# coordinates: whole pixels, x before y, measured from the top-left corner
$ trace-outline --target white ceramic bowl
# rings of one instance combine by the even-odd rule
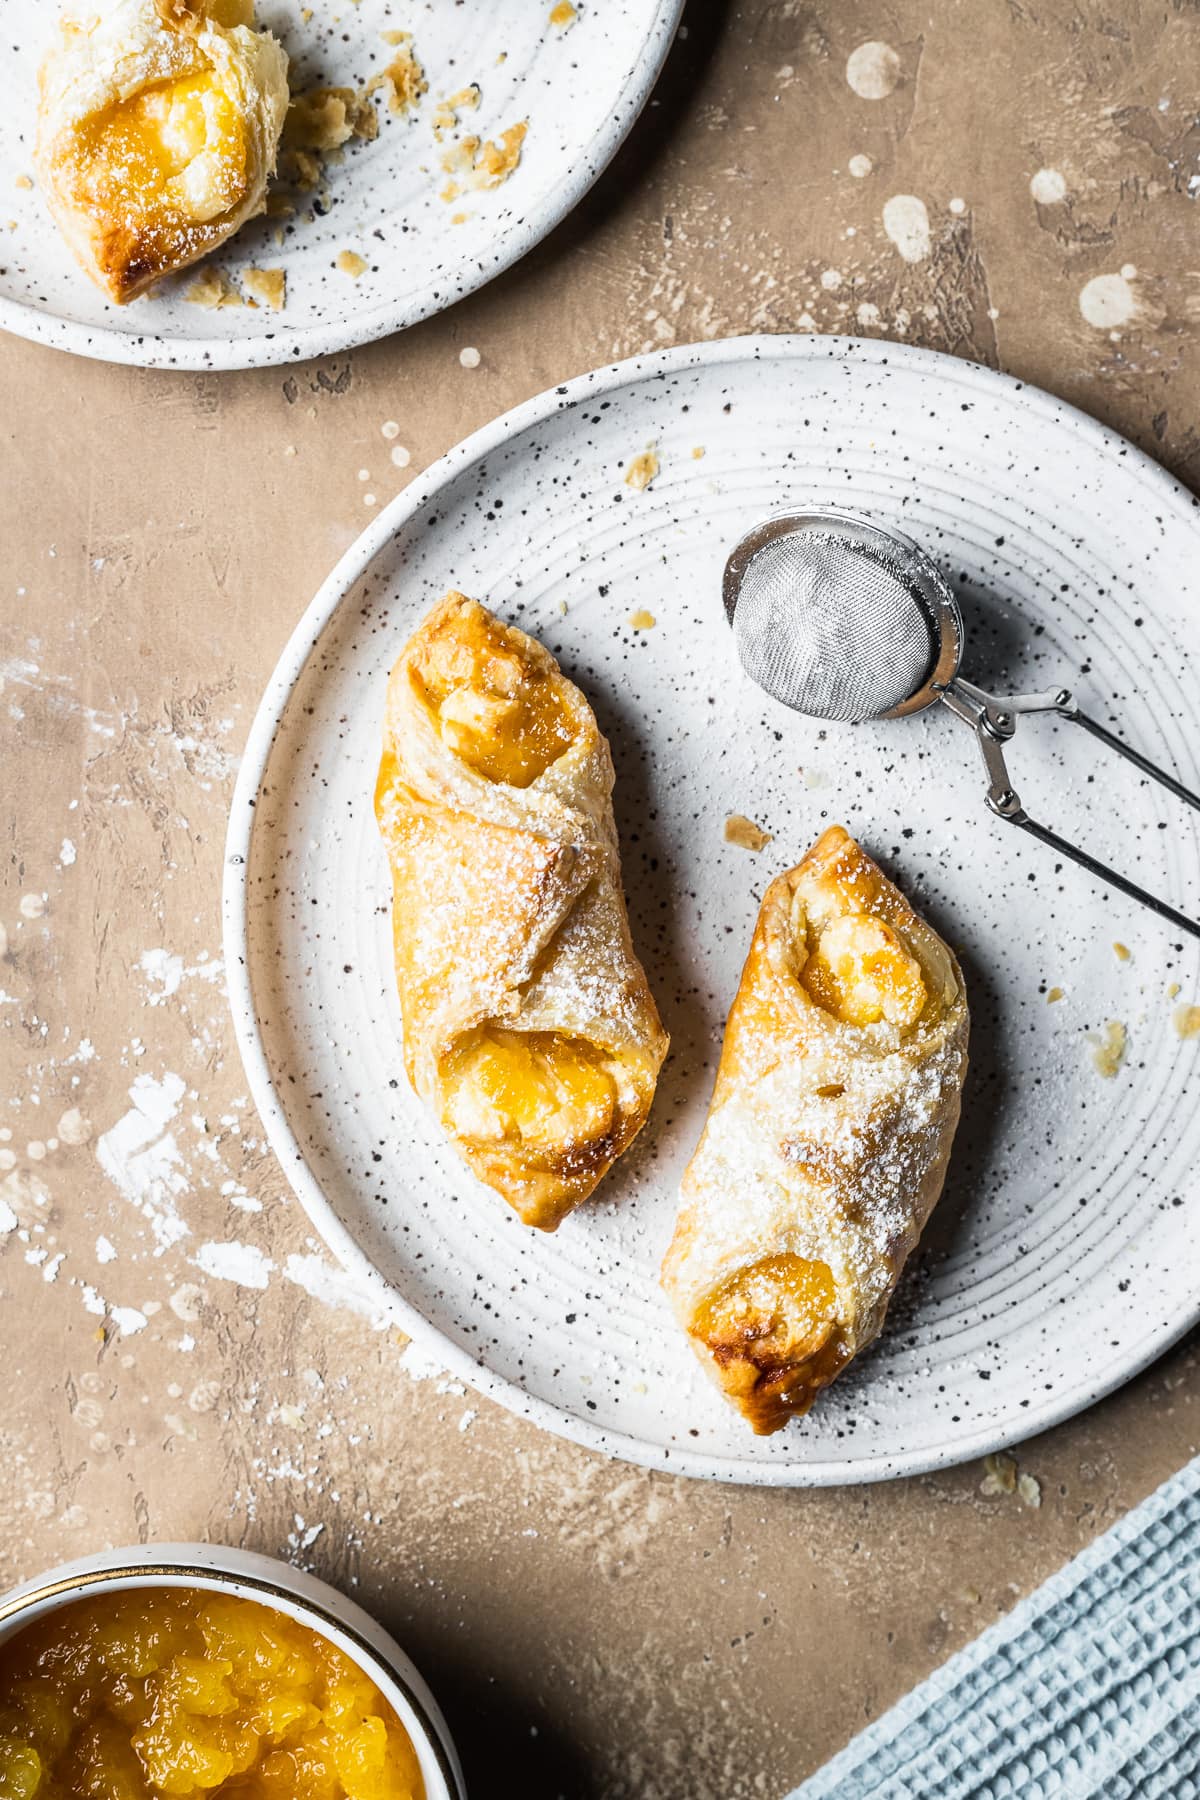
[[[428,1800],[467,1800],[463,1775],[446,1723],[419,1672],[391,1637],[362,1609],[326,1583],[274,1559],[242,1550],[215,1545],[167,1543],[113,1549],[57,1566],[0,1596],[0,1648],[36,1621],[83,1598],[106,1592],[168,1587],[224,1591],[265,1604],[326,1637],[365,1671],[394,1709],[416,1750]]]

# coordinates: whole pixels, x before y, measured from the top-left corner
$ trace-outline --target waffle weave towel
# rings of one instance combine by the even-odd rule
[[[790,1800],[1028,1800],[1052,1796],[1078,1800],[1200,1800],[1200,1464],[1199,1457],[871,1726],[791,1796]]]

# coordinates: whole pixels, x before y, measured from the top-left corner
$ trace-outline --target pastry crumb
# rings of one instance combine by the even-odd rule
[[[567,601],[561,598],[558,602],[558,609],[560,616],[567,616],[569,609]]]
[[[636,491],[643,491],[647,489],[660,472],[660,464],[655,448],[649,445],[642,453],[632,459],[626,469],[624,479],[627,486]]]
[[[274,310],[283,310],[286,303],[286,273],[283,268],[263,269],[254,267],[246,269],[242,277],[242,287],[252,300]]]
[[[765,831],[752,820],[744,815],[735,813],[727,816],[724,823],[724,837],[727,842],[757,854],[773,839],[772,834]]]
[[[1172,1018],[1177,1035],[1186,1042],[1200,1036],[1200,1005],[1185,1004],[1177,1007]]]
[[[558,0],[552,7],[549,14],[549,24],[553,27],[564,33],[572,27],[578,18],[578,10],[571,0]]]
[[[1105,1079],[1113,1079],[1124,1061],[1127,1047],[1127,1029],[1121,1021],[1108,1020],[1101,1033],[1088,1033],[1092,1047],[1092,1061],[1097,1072]]]
[[[226,275],[217,268],[203,269],[187,290],[184,297],[190,303],[209,309],[240,306],[244,304],[241,296]]]
[[[984,1460],[985,1473],[978,1492],[987,1497],[1016,1492],[1018,1483],[1018,1466],[1015,1458],[1007,1453],[988,1454]]]
[[[694,460],[699,460],[704,458],[706,452],[704,446],[697,446],[692,449],[691,455]]]
[[[398,48],[398,54],[384,69],[367,83],[365,93],[370,94],[379,88],[383,88],[389,111],[398,116],[415,107],[420,98],[428,89],[428,83],[422,66],[412,48],[411,34],[398,32],[389,35],[389,41]]]
[[[442,156],[442,167],[447,174],[463,176],[463,183],[451,181],[441,193],[442,200],[454,200],[467,187],[479,190],[494,190],[508,179],[520,163],[522,147],[528,128],[527,120],[510,127],[502,132],[498,141],[483,141],[477,136],[468,136],[447,150]]]
[[[1018,1476],[1017,1491],[1020,1501],[1027,1507],[1035,1510],[1040,1508],[1042,1501],[1041,1485],[1037,1479],[1028,1473],[1023,1472]]]
[[[967,1605],[976,1606],[982,1602],[982,1593],[974,1587],[966,1586],[959,1590],[959,1599]]]
[[[293,96],[285,122],[282,141],[286,149],[293,151],[327,153],[339,148],[354,137],[369,139],[377,136],[378,122],[374,109],[363,95],[346,86],[315,89]]]
[[[657,623],[655,615],[645,608],[637,608],[628,616],[628,624],[634,631],[643,631],[653,629]]]
[[[23,191],[31,191],[35,184],[29,175],[23,173],[16,176],[14,183],[15,187]]]
[[[340,252],[336,259],[336,267],[343,273],[356,280],[361,277],[368,267],[367,261],[355,251],[347,249]]]
[[[1181,991],[1180,983],[1173,981],[1167,985],[1166,994],[1168,999],[1175,999]]]
[[[1065,990],[1059,986],[1053,986],[1048,990],[1046,998],[1048,1004],[1053,1004],[1062,1000],[1065,996]]]
[[[1112,948],[1118,960],[1122,962],[1127,962],[1131,960],[1131,952],[1125,944],[1119,941],[1114,941]]]
[[[438,103],[433,115],[432,126],[434,134],[439,140],[448,132],[454,130],[458,124],[460,112],[477,110],[480,102],[481,92],[478,84],[472,83]]]

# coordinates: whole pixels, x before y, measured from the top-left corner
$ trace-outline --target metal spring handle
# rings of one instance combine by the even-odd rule
[[[1192,920],[1028,815],[1010,781],[1003,747],[1015,734],[1018,714],[1050,711],[1078,725],[1192,807],[1200,809],[1200,797],[1081,711],[1070,692],[1064,688],[1000,699],[957,676],[936,691],[953,715],[972,728],[979,744],[989,782],[987,804],[993,812],[1194,937],[1200,938],[1200,922]]]

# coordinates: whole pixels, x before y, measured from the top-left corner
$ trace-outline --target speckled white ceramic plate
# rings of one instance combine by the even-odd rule
[[[1198,779],[1200,522],[1193,500],[1148,459],[1089,419],[1022,383],[928,351],[847,340],[762,338],[684,348],[585,376],[529,403],[456,448],[373,523],[313,602],[277,668],[252,731],[233,806],[226,889],[227,957],[237,1030],[257,1103],[290,1181],[330,1246],[449,1368],[535,1421],[610,1453],[701,1476],[784,1484],[847,1482],[927,1469],[1008,1445],[1080,1409],[1140,1368],[1198,1317],[1200,1119],[1195,1045],[1176,1035],[1169,984],[1200,1001],[1200,948],[987,814],[971,736],[942,711],[888,724],[825,728],[776,707],[739,672],[720,599],[727,550],[756,519],[785,506],[836,503],[903,526],[931,549],[955,584],[969,624],[965,673],[1000,690],[1070,682],[1082,700],[1194,786]],[[550,1238],[533,1233],[467,1175],[422,1113],[403,1076],[390,950],[388,876],[371,809],[388,667],[423,609],[454,583],[544,638],[591,698],[615,748],[617,814],[634,932],[673,1042],[650,1125],[592,1202]],[[673,1223],[677,1180],[703,1123],[722,1030],[764,886],[835,819],[847,823],[955,945],[967,972],[973,1016],[972,1067],[947,1190],[881,1339],[800,1423],[756,1440],[706,1382],[667,1313],[655,1275]],[[1200,835],[1195,817],[1065,723],[1023,723],[1011,760],[1027,806],[1195,914],[1200,907]],[[1128,1025],[1129,1057],[1112,1081],[1093,1067],[1087,1034],[1114,1018]],[[724,842],[723,822],[737,810],[774,834],[759,857]],[[622,485],[621,466],[653,441],[662,471],[644,494]],[[637,607],[656,616],[652,631],[628,628]]]
[[[211,260],[235,281],[247,266],[283,267],[287,275],[286,309],[201,308],[184,299],[195,272],[162,284],[155,294],[123,308],[110,305],[76,266],[30,179],[36,130],[36,73],[57,8],[53,0],[0,0],[6,103],[0,111],[0,327],[80,354],[146,366],[228,370],[334,353],[408,326],[465,296],[508,267],[566,216],[612,157],[648,97],[674,35],[684,0],[577,0],[577,19],[566,32],[550,24],[551,0],[369,0],[319,4],[305,23],[298,0],[258,0],[257,19],[280,37],[290,54],[294,92],[320,85],[362,86],[397,54],[381,35],[384,30],[409,29],[430,89],[410,116],[393,117],[378,93],[379,135],[373,142],[348,145],[341,163],[330,162],[318,196],[300,196],[294,218],[255,220]],[[504,186],[448,202],[440,197],[448,182],[432,127],[435,104],[473,81],[482,89],[480,107],[464,116],[465,129],[489,138],[522,119],[529,123],[520,165]],[[335,259],[352,249],[370,264],[358,281],[338,271]]]

